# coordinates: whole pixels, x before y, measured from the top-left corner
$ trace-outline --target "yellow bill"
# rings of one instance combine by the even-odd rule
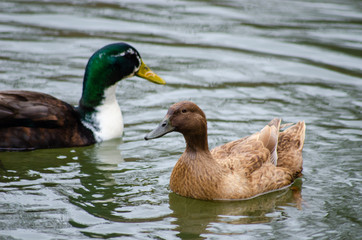
[[[160,77],[156,74],[141,60],[141,65],[139,69],[136,73],[136,75],[140,77],[150,81],[154,83],[161,84],[166,84],[166,82]]]

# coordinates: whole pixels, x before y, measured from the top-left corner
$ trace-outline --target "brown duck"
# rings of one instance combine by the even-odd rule
[[[221,145],[209,151],[207,136],[207,121],[204,113],[195,103],[184,101],[175,104],[170,107],[166,115],[157,128],[145,136],[146,140],[157,138],[174,131],[182,133],[186,141],[186,149],[176,164],[171,174],[170,185],[171,190],[180,195],[197,199],[212,200],[247,199],[291,185],[296,178],[302,175],[302,152],[305,135],[305,125],[303,121],[289,127],[281,133],[280,119],[275,118],[260,131],[250,136]]]

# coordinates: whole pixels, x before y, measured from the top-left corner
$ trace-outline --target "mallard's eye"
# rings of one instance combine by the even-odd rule
[[[183,110],[180,112],[185,113],[188,111],[186,109],[181,109]]]

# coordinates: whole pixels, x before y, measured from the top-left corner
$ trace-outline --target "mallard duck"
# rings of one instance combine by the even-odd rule
[[[291,185],[295,179],[301,175],[302,169],[302,152],[305,135],[305,122],[299,122],[280,133],[280,119],[275,118],[258,133],[219,146],[209,151],[207,135],[207,122],[204,112],[194,103],[187,101],[182,101],[171,106],[168,110],[167,114],[161,122],[158,127],[145,136],[146,140],[157,138],[174,131],[183,134],[186,142],[186,148],[173,169],[170,180],[170,186],[171,190],[182,196],[206,200],[216,200],[247,199]]]
[[[30,150],[42,148],[52,148],[84,146],[111,139],[121,137],[123,130],[123,123],[122,114],[115,95],[117,83],[121,80],[135,75],[158,84],[165,84],[165,81],[147,67],[136,49],[125,43],[114,43],[97,50],[90,58],[85,70],[82,95],[78,107],[74,107],[67,103],[49,95],[43,93],[27,91],[0,91],[0,150]]]

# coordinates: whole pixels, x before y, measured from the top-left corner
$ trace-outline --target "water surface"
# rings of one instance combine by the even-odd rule
[[[23,89],[45,92],[76,105],[81,94],[82,78],[87,60],[94,51],[108,43],[126,41],[138,49],[146,63],[168,82],[166,86],[154,85],[136,77],[121,82],[116,94],[125,119],[125,132],[123,138],[87,147],[20,152],[0,153],[0,239],[76,239],[99,238],[150,239],[356,239],[362,235],[361,183],[362,129],[362,8],[360,1],[284,1],[280,0],[262,1],[182,1],[178,0],[100,1],[41,1],[4,0],[0,4],[0,90]],[[168,189],[169,179],[173,167],[184,148],[184,141],[181,135],[174,133],[153,141],[144,141],[143,136],[157,125],[170,105],[180,100],[192,100],[204,110],[208,119],[209,145],[213,147],[258,131],[273,117],[281,117],[287,122],[306,121],[307,127],[304,155],[304,175],[289,188],[246,201],[226,202],[194,200],[177,196]]]

